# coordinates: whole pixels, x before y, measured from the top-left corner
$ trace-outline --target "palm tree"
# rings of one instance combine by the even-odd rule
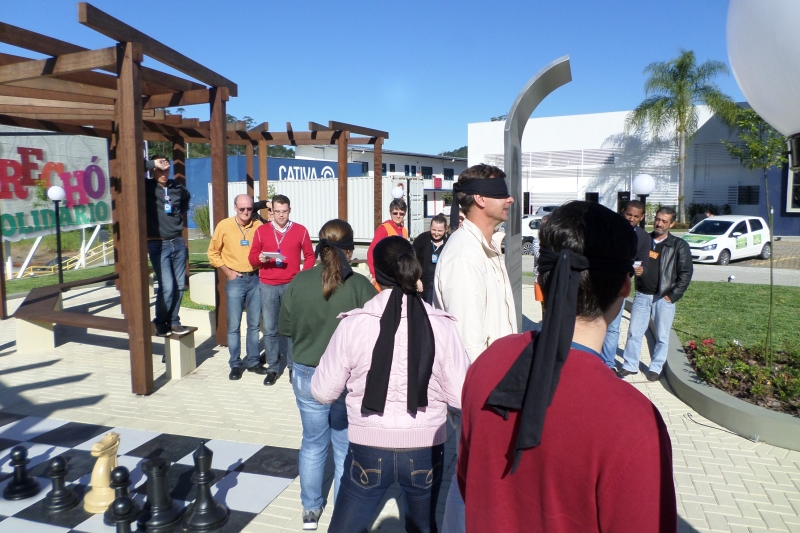
[[[678,145],[679,180],[678,197],[678,208],[679,222],[684,222],[685,218],[684,208],[686,143],[696,132],[698,121],[697,104],[704,104],[729,124],[735,120],[737,106],[728,96],[721,92],[713,80],[719,74],[728,74],[728,67],[722,62],[710,60],[698,66],[693,52],[681,49],[678,58],[665,62],[653,62],[644,69],[644,73],[650,75],[645,83],[645,99],[626,117],[626,132],[632,132],[646,124],[655,138],[669,129]]]

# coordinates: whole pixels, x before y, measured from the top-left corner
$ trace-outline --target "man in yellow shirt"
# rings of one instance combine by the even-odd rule
[[[207,253],[211,265],[224,273],[228,280],[226,285],[227,307],[227,328],[230,372],[229,379],[234,380],[240,379],[244,370],[264,376],[268,372],[260,362],[258,343],[261,308],[258,269],[250,264],[248,258],[254,233],[263,224],[254,218],[253,200],[249,195],[241,194],[234,199],[235,216],[220,221],[215,228]],[[246,356],[243,362],[240,358],[241,346],[240,324],[243,310],[247,313]]]

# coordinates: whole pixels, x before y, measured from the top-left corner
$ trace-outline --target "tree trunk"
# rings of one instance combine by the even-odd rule
[[[686,133],[683,131],[679,131],[679,153],[678,157],[679,165],[678,203],[678,222],[683,223],[685,222],[684,200],[685,196],[685,158],[686,160],[685,149]]]

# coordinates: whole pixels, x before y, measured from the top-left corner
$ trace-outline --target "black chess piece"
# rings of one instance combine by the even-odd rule
[[[129,496],[123,496],[115,499],[111,506],[109,508],[112,512],[114,522],[112,523],[116,525],[116,533],[131,533],[131,525],[135,519],[136,515],[136,507],[134,502]]]
[[[183,510],[176,506],[169,494],[168,481],[166,477],[170,465],[164,458],[155,458],[144,463],[142,469],[147,477],[146,484],[147,500],[137,522],[139,529],[151,533],[167,533],[179,529]]]
[[[191,480],[197,488],[197,496],[194,502],[187,507],[183,517],[182,525],[186,531],[196,533],[204,533],[216,531],[227,523],[229,515],[227,507],[215,501],[211,493],[211,484],[216,477],[211,470],[213,453],[202,440],[200,445],[193,455],[195,466],[195,471],[192,476]]]
[[[111,479],[110,488],[114,489],[115,493],[115,501],[120,498],[129,496],[130,476],[129,470],[123,466],[117,466],[111,473]],[[108,525],[115,525],[115,520],[113,507],[113,503],[104,514],[104,523]],[[133,512],[133,520],[137,518],[140,511],[134,500],[132,512]]]
[[[59,456],[52,459],[49,466],[48,477],[52,479],[52,490],[46,494],[43,505],[48,512],[61,512],[70,510],[77,506],[80,501],[80,497],[71,488],[66,487],[65,480],[68,471],[66,467],[68,463],[63,457]]]
[[[37,480],[29,476],[26,466],[30,461],[27,459],[28,451],[24,446],[16,446],[10,451],[11,460],[10,464],[14,469],[14,476],[5,488],[3,492],[3,497],[7,500],[19,500],[29,498],[39,493],[40,486]]]

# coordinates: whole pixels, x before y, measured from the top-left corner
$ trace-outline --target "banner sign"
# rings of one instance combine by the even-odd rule
[[[101,224],[111,223],[111,195],[109,178],[106,140],[86,137],[29,133],[25,130],[11,132],[4,128],[0,134],[0,229],[4,240],[15,241],[53,233],[55,229],[54,203],[47,198],[46,191],[50,186],[57,185],[65,189],[66,197],[60,204],[60,219],[62,230],[73,230]]]

